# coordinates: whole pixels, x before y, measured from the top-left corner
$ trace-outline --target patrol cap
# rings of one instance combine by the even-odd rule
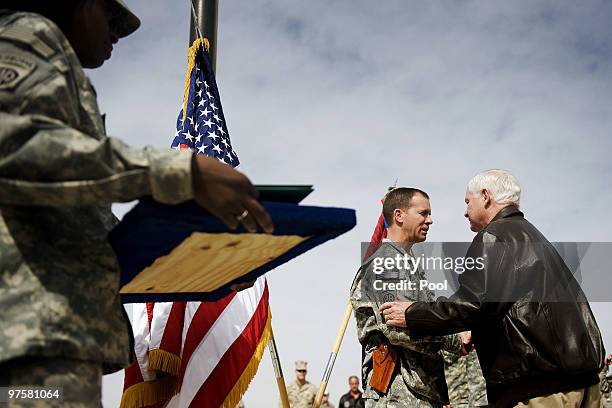
[[[131,11],[123,0],[108,0],[113,7],[113,16],[110,23],[112,31],[120,38],[125,37],[132,33],[137,29],[138,29],[141,23],[138,17],[134,14]]]
[[[297,360],[299,361],[295,361],[295,370],[307,370],[307,362],[302,360]]]

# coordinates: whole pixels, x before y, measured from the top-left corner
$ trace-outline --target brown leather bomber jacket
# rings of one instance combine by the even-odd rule
[[[585,388],[598,382],[598,371],[603,363],[604,349],[600,332],[585,295],[563,260],[553,246],[523,215],[515,205],[501,210],[488,226],[476,235],[465,257],[481,258],[484,264],[466,271],[459,278],[459,289],[449,299],[441,298],[432,303],[421,302],[412,304],[405,312],[407,329],[414,334],[442,335],[471,330],[487,387],[487,394],[490,406],[511,406],[528,399],[553,393]]]

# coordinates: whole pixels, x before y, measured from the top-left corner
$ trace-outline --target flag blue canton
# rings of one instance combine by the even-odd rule
[[[216,158],[220,161],[235,167],[239,164],[239,160],[231,145],[229,134],[225,121],[216,84],[208,54],[200,48],[196,56],[194,67],[191,72],[185,119],[183,122],[183,109],[179,113],[176,126],[176,131],[171,147],[176,150],[191,150],[198,154],[204,154]]]

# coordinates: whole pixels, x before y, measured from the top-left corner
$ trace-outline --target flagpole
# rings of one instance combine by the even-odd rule
[[[189,0],[191,3],[191,15],[190,38],[189,47],[193,41],[201,36],[208,39],[210,44],[209,53],[211,60],[214,75],[216,72],[217,39],[218,23],[218,0]]]
[[[277,384],[279,391],[281,402],[283,408],[290,408],[284,377],[283,375],[277,348],[275,342],[273,331],[269,343],[269,349],[275,373]]]
[[[329,358],[319,389],[314,402],[312,408],[319,408],[321,404],[323,395],[328,383],[338,353],[349,321],[352,314],[352,305],[349,298],[345,312],[344,317],[337,335],[336,340]]]

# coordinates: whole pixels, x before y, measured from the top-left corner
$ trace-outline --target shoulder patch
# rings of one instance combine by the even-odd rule
[[[32,60],[24,56],[11,54],[2,54],[0,57],[0,90],[12,90],[23,80],[29,76],[36,68],[36,63]]]

